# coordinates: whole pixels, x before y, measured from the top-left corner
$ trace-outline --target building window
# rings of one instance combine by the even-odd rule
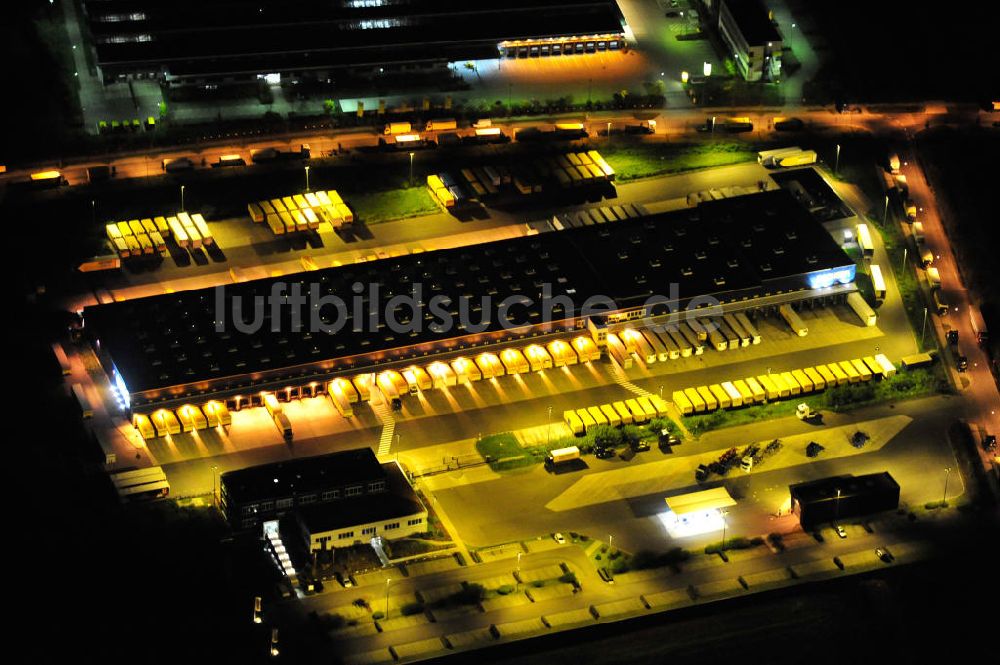
[[[385,490],[386,486],[385,481],[378,481],[369,483],[368,488],[369,493],[381,492]]]
[[[363,491],[363,486],[359,485],[350,486],[345,489],[345,496],[349,497],[361,495]]]
[[[337,535],[339,540],[350,539],[354,537],[354,532],[352,531],[348,531],[350,532],[343,532]]]
[[[299,504],[303,505],[315,503],[317,498],[315,494],[308,494],[301,496],[298,500]]]
[[[242,514],[245,516],[252,515],[256,513],[258,508],[258,504],[246,504],[242,509]]]
[[[384,525],[384,530],[387,531],[394,530],[399,528],[400,524],[399,522],[395,522],[393,523],[389,523]]]
[[[274,501],[262,501],[260,504],[260,511],[265,512],[270,511],[274,509]]]
[[[412,519],[408,520],[407,525],[410,526],[415,526],[423,523],[423,518],[414,518],[416,519]]]
[[[367,527],[363,529],[362,530],[362,535],[374,535],[376,531],[376,527]]]
[[[322,501],[331,501],[339,498],[339,490],[330,490],[322,492]]]
[[[248,518],[243,520],[243,528],[249,528],[254,526],[257,522],[258,521],[254,518]]]
[[[290,498],[284,498],[276,500],[276,505],[277,509],[285,509],[289,508],[293,505],[294,499],[289,497]]]

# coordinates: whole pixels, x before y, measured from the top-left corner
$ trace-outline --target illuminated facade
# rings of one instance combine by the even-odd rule
[[[780,75],[781,65],[782,37],[773,23],[766,7],[758,0],[722,0],[719,12],[719,31],[730,52],[741,75],[748,81],[776,81]]]

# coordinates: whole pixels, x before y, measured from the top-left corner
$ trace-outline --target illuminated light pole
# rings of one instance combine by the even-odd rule
[[[951,471],[951,467],[946,467],[946,476],[944,486],[944,490],[942,503],[944,508],[947,503],[947,499],[948,483]]]
[[[921,333],[921,347],[923,347],[925,335],[926,324],[927,320],[928,308],[924,306],[924,313],[922,326]]]
[[[885,195],[884,211],[883,216],[883,224],[884,226],[887,222],[887,213],[889,201],[889,196],[887,195],[889,194]]]
[[[305,172],[305,178],[306,190],[307,192],[311,191],[310,189],[309,174],[310,170],[310,166],[306,165],[304,168]]]
[[[550,443],[551,421],[553,408],[550,404],[547,408],[547,445],[551,444]]]
[[[217,465],[212,465],[211,469],[212,471],[212,486],[213,506],[218,506],[218,502],[216,486],[217,470],[218,469]]]
[[[386,578],[386,594],[385,601],[386,605],[385,614],[385,618],[388,619],[389,617],[389,593],[391,578]]]
[[[908,247],[904,247],[903,257],[902,262],[902,266],[901,268],[905,270],[908,251]]]
[[[660,385],[658,389],[658,393],[660,398],[662,399],[663,397],[663,390],[664,386],[662,385]]]
[[[839,520],[839,507],[841,496],[841,489],[838,487],[837,492],[835,508],[835,516],[834,520],[835,526]]]
[[[610,143],[611,136],[611,132],[612,122],[609,121],[607,124],[607,136]]]
[[[262,600],[260,596],[256,596],[254,600],[253,623],[260,624],[262,621],[261,613],[262,609]]]
[[[841,148],[840,144],[836,145],[835,169],[834,171],[835,175],[839,175],[839,160]]]
[[[412,187],[413,185],[413,166],[414,152],[409,152],[409,186]]]
[[[613,548],[613,535],[609,534],[609,555]]]
[[[185,212],[185,185],[181,184],[180,188],[181,208],[181,212]]]

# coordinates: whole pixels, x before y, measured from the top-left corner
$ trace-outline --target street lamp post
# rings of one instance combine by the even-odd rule
[[[550,444],[551,421],[552,417],[552,412],[553,408],[550,404],[547,408],[547,445]]]
[[[217,465],[212,465],[211,469],[212,471],[212,487],[213,505],[217,507],[218,505],[218,496],[216,488],[217,469],[218,469]]]
[[[925,335],[926,325],[927,322],[928,308],[924,306],[924,313],[922,326],[921,333],[921,347],[923,347]]]
[[[835,175],[839,175],[839,160],[841,148],[840,144],[836,145],[835,169]]]
[[[389,593],[391,578],[387,578],[386,583],[385,610],[385,618],[388,619],[389,617]]]
[[[720,517],[721,515],[723,525],[721,549],[723,552],[726,548],[726,529],[727,525],[725,517],[726,517],[727,513],[725,510],[720,510]]]
[[[613,535],[609,534],[609,556],[613,548]]]
[[[902,263],[901,269],[905,271],[907,257],[908,253],[908,247],[904,247],[904,249]]]
[[[885,194],[884,202],[883,225],[887,224],[887,213],[889,201],[889,196]]]
[[[841,496],[842,491],[838,487],[837,492],[835,507],[835,515],[834,522],[836,525],[839,520],[839,507]]]
[[[181,208],[181,212],[185,212],[185,185],[181,184],[180,188]]]
[[[311,191],[310,189],[309,174],[310,170],[310,166],[306,165],[304,168],[305,172],[305,178],[306,190],[307,192]]]
[[[413,185],[413,168],[414,152],[409,152],[409,179],[408,183],[411,188]]]
[[[943,508],[947,503],[948,482],[950,475],[951,467],[946,467],[946,476],[944,486],[944,490],[942,504]]]
[[[662,385],[661,384],[658,388],[658,393],[660,398],[662,399],[663,397],[663,392],[664,386]]]
[[[610,143],[611,137],[611,129],[612,123],[610,120],[607,124],[607,134],[608,140]]]

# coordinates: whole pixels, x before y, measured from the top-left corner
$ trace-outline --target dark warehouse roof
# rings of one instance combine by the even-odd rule
[[[766,6],[759,0],[725,0],[725,4],[747,42],[752,46],[760,45],[768,42],[781,41],[781,36],[771,20]]]
[[[320,492],[327,489],[339,488],[352,483],[364,483],[385,479],[386,473],[371,449],[367,447],[318,456],[271,463],[223,473],[220,478],[229,503],[233,504]]]
[[[836,498],[839,489],[843,500],[853,497],[875,493],[890,492],[898,493],[899,485],[887,471],[859,476],[847,475],[830,477],[804,482],[790,486],[791,495],[800,503],[806,505]]]
[[[532,306],[513,306],[506,316],[512,327],[542,324],[542,285],[549,285],[551,297],[567,296],[578,309],[568,313],[554,300],[552,322],[578,318],[584,301],[593,296],[610,297],[616,310],[640,307],[655,293],[684,308],[694,297],[711,296],[723,302],[807,288],[806,274],[854,265],[829,234],[786,192],[780,190],[705,203],[693,208],[629,220],[319,270],[283,278],[270,278],[221,287],[182,292],[89,307],[85,311],[86,325],[114,363],[132,393],[358,356],[386,359],[390,350],[417,345],[428,351],[441,348],[437,344],[471,334],[457,327],[437,333],[427,325],[436,316],[426,307],[420,332],[393,332],[384,325],[373,331],[365,319],[371,301],[367,297],[360,318],[351,316],[353,285],[378,286],[379,313],[393,295],[408,295],[416,282],[422,285],[422,301],[428,305],[432,296],[445,296],[452,302],[443,309],[457,315],[462,299],[472,303],[471,323],[482,321],[474,306],[489,296],[488,331],[502,331],[498,305],[506,296],[523,295],[533,300]],[[271,332],[270,306],[263,307],[264,325],[253,334],[236,331],[231,319],[233,296],[241,296],[248,321],[254,296],[268,297],[275,283],[292,284],[297,280],[325,295],[338,295],[348,303],[347,317],[339,333],[293,332],[288,308],[282,308],[278,332]],[[216,332],[216,297],[224,292],[226,331]],[[308,330],[310,309],[306,306],[301,321]],[[404,323],[410,307],[396,317]],[[323,315],[335,315],[331,307]]]

